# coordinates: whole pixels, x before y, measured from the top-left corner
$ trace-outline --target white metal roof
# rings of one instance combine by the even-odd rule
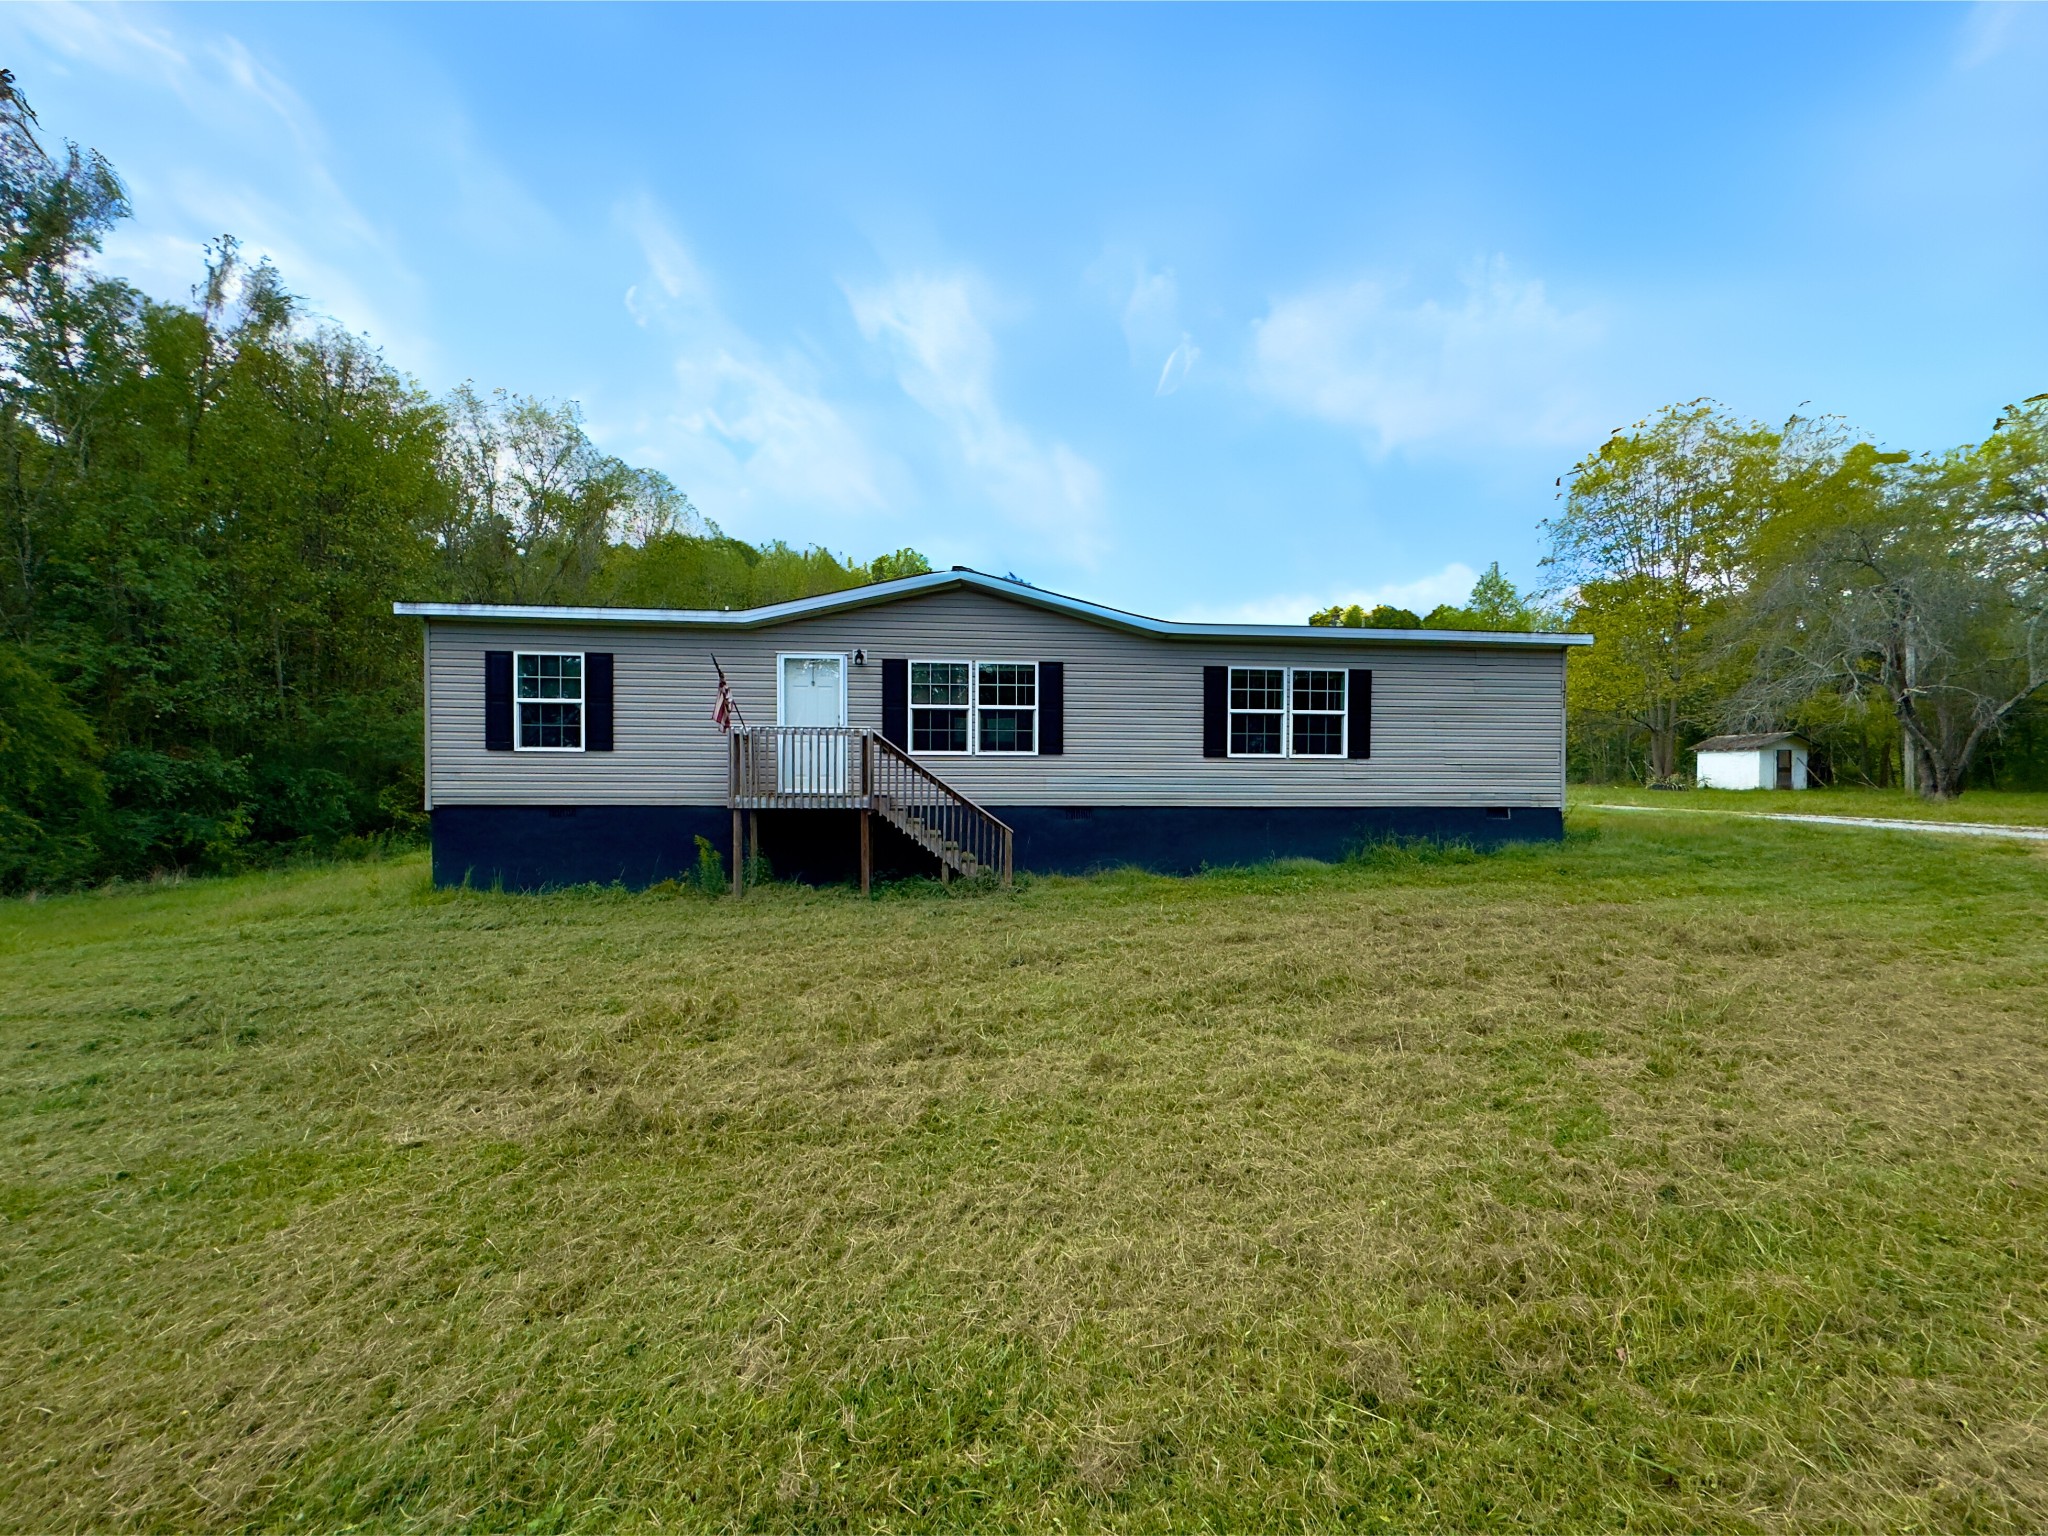
[[[972,570],[956,568],[950,571],[922,574],[763,607],[727,611],[450,603],[393,603],[394,614],[432,620],[611,624],[703,629],[749,630],[955,588],[971,588],[1115,629],[1167,639],[1260,639],[1315,642],[1524,647],[1591,646],[1592,635],[1521,632],[1330,628],[1300,625],[1208,624],[1161,620],[1118,610]]]

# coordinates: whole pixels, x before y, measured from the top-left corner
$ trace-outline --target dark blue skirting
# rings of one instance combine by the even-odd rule
[[[1173,874],[1294,857],[1338,861],[1368,844],[1395,838],[1423,838],[1483,845],[1561,838],[1562,812],[1546,808],[1054,807],[998,807],[989,808],[1015,830],[1014,865],[1019,871],[1074,874],[1127,865]],[[731,813],[723,806],[443,806],[431,813],[435,884],[523,890],[588,883],[643,887],[695,869],[697,836],[707,837],[730,864]],[[844,811],[759,812],[763,853],[776,877],[827,882],[858,877],[857,814]],[[879,875],[935,873],[931,859],[879,820],[873,825],[875,867]]]
[[[1244,807],[990,807],[1015,832],[1015,867],[1040,872],[1083,872],[1122,865],[1175,874],[1193,873],[1205,867],[1244,865],[1295,857],[1337,862],[1371,843],[1397,839],[1432,839],[1481,845],[1562,838],[1562,812],[1556,809]]]
[[[619,884],[636,889],[682,875],[696,866],[696,837],[702,835],[729,856],[731,815],[725,807],[671,806],[442,806],[431,811],[433,874],[436,885],[527,890],[586,883]]]

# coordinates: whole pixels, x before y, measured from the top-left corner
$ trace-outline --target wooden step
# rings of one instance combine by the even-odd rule
[[[964,853],[957,841],[946,837],[922,821],[914,811],[905,810],[882,798],[877,798],[876,811],[920,847],[938,859],[945,867],[969,877],[978,872],[978,861]]]

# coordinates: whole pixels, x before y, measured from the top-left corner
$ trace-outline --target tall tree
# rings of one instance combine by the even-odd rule
[[[72,502],[97,453],[108,397],[132,371],[131,334],[140,299],[128,285],[96,277],[86,265],[108,231],[129,211],[124,188],[104,157],[68,143],[53,157],[38,140],[36,115],[18,89],[12,71],[0,70],[0,526],[6,542],[6,571],[0,575],[0,627],[19,643],[35,642],[49,563],[66,539]]]
[[[1435,629],[1456,629],[1484,631],[1533,632],[1551,618],[1523,596],[1513,582],[1503,575],[1497,562],[1493,562],[1477,580],[1464,606],[1445,604],[1433,609],[1423,620],[1424,627]]]
[[[704,525],[686,499],[657,472],[634,468],[598,450],[584,433],[578,408],[497,391],[485,397],[466,384],[448,398],[443,473],[453,493],[439,535],[445,578],[465,599],[571,603],[588,596],[613,544],[626,539],[638,545],[671,533],[703,533]]]
[[[1543,563],[1556,571],[1572,627],[1593,631],[1600,643],[1573,665],[1570,683],[1574,712],[1617,719],[1647,735],[1649,774],[1664,779],[1676,774],[1681,734],[1713,713],[1722,692],[1713,626],[1745,582],[1748,538],[1772,500],[1781,435],[1758,424],[1740,422],[1711,401],[1671,407],[1627,432],[1618,432],[1560,480],[1564,511],[1543,525],[1551,545]]]
[[[1756,674],[1735,700],[1735,717],[1775,717],[1800,700],[1825,691],[1854,701],[1873,694],[1888,706],[1898,724],[1909,784],[1935,800],[1960,794],[1973,761],[2019,710],[2048,690],[2048,515],[2044,515],[2043,487],[2048,484],[2048,402],[2039,398],[2007,410],[1984,443],[1918,462],[1858,442],[1803,468],[1780,515],[1757,542],[1764,572],[1747,604],[1757,649]]]

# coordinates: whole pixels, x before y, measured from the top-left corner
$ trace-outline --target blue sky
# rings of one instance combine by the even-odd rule
[[[1670,401],[1709,395],[1766,420],[1811,402],[1895,447],[1937,447],[1980,437],[2000,405],[2048,384],[2048,7],[631,8],[281,7],[0,9],[5,56],[50,131],[105,150],[128,180],[137,216],[109,245],[107,265],[163,297],[188,293],[205,237],[228,230],[274,260],[310,309],[366,334],[431,390],[463,382],[579,401],[604,448],[668,472],[726,530],[867,555],[899,545],[1163,616],[1297,620],[1328,600],[1456,600],[1490,559],[1532,584],[1556,477],[1609,432]]]

